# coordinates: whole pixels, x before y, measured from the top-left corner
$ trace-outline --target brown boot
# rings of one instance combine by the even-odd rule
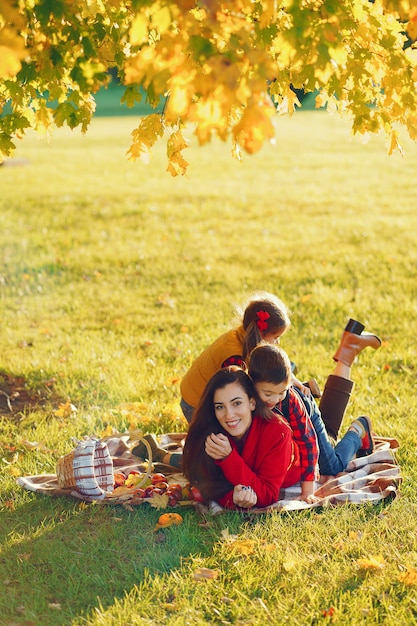
[[[345,329],[342,336],[341,342],[338,349],[333,357],[334,361],[339,361],[350,367],[356,357],[364,348],[369,347],[376,349],[381,346],[381,340],[378,336],[369,333],[361,334],[357,334],[354,332],[350,332]],[[346,328],[348,328],[352,320],[351,320]]]

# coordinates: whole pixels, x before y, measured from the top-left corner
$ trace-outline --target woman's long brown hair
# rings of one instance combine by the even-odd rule
[[[265,418],[270,418],[270,413],[258,400],[252,381],[245,371],[235,366],[231,366],[217,371],[209,381],[198,406],[194,412],[184,447],[182,465],[184,474],[192,484],[198,487],[206,500],[217,500],[234,487],[226,480],[221,469],[217,466],[213,459],[205,453],[205,443],[207,436],[213,433],[222,433],[228,436],[227,432],[220,425],[216,417],[214,407],[214,395],[217,390],[233,383],[239,384],[248,397],[256,400],[256,413]]]

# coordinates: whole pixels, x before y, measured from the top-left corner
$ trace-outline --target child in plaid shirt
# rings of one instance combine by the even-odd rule
[[[264,344],[256,347],[250,354],[249,372],[259,396],[266,406],[284,417],[289,423],[300,452],[300,462],[303,469],[302,476],[302,489],[301,500],[312,494],[315,466],[318,452],[318,464],[321,475],[334,475],[345,470],[348,463],[355,456],[364,456],[373,452],[373,445],[370,419],[364,415],[353,421],[343,438],[333,447],[317,407],[307,410],[308,405],[295,388],[291,387],[288,375],[289,359],[285,352],[277,346]]]

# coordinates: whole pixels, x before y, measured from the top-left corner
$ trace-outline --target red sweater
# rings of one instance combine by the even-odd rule
[[[221,469],[226,479],[234,486],[240,484],[251,487],[257,495],[257,507],[265,507],[269,506],[278,500],[281,487],[288,487],[300,481],[301,472],[298,447],[293,440],[291,428],[281,419],[266,420],[255,415],[240,454],[232,437],[228,437],[232,446],[232,451],[226,459],[216,462]],[[226,508],[237,508],[233,502],[233,491],[229,491],[218,502]]]

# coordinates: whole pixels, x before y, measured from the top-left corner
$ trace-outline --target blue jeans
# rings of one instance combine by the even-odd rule
[[[183,398],[181,398],[180,403],[181,408],[185,417],[190,424],[191,420],[194,411],[194,407],[193,407],[186,402]]]
[[[303,402],[306,408],[317,437],[319,452],[319,459],[318,459],[320,474],[325,475],[334,475],[345,470],[347,465],[352,459],[361,447],[362,443],[358,433],[348,430],[341,440],[333,447],[328,435],[318,407],[314,399],[303,395],[298,389],[294,388]]]

